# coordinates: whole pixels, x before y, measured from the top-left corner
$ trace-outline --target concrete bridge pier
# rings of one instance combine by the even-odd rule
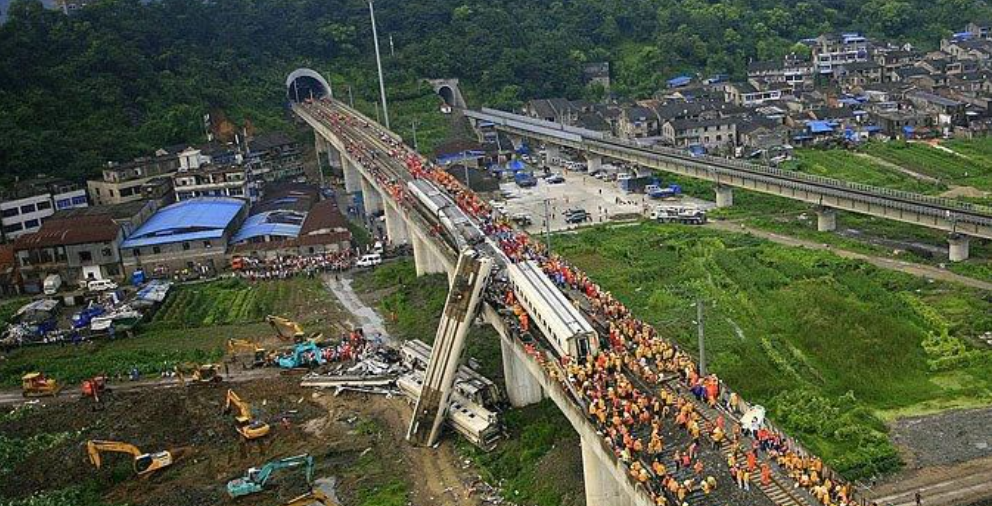
[[[716,198],[716,205],[718,208],[729,207],[733,205],[733,187],[717,184],[715,188]]]
[[[587,169],[588,173],[592,173],[600,170],[602,166],[603,158],[602,156],[597,156],[588,154],[586,155],[587,165]]]
[[[409,232],[407,224],[400,211],[396,209],[392,203],[385,206],[386,229],[389,241],[392,245],[409,244]]]
[[[432,249],[428,242],[428,239],[414,232],[412,239],[416,273],[418,277],[429,274],[440,273],[447,273],[445,266]]]
[[[970,237],[966,235],[955,233],[953,233],[948,236],[949,248],[949,260],[952,262],[959,262],[967,260],[970,255]]]
[[[517,135],[510,135],[509,137],[514,149],[518,149],[522,147],[524,143],[524,137]]]
[[[506,390],[510,404],[514,407],[524,407],[541,401],[544,396],[540,384],[520,361],[514,353],[510,346],[505,340],[501,340],[501,351]]]
[[[592,446],[599,443],[595,441],[587,441],[585,437],[581,438],[584,484],[586,496],[586,505],[630,506],[634,504],[628,494],[621,488],[621,484],[616,480],[607,466],[594,451]]]
[[[550,164],[552,160],[561,156],[560,147],[549,143],[550,144],[546,144],[545,150],[546,154],[546,163]]]
[[[820,232],[831,232],[836,230],[837,223],[836,214],[836,210],[828,207],[821,206],[816,209],[817,221],[817,230]]]
[[[364,207],[366,214],[370,216],[375,213],[383,210],[383,199],[377,188],[373,184],[363,177],[361,179],[361,188]]]
[[[348,157],[342,156],[342,166],[344,175],[345,189],[346,193],[351,194],[362,190],[362,176],[355,162]]]

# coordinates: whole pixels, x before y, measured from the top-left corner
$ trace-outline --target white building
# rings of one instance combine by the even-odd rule
[[[68,181],[42,178],[17,184],[11,189],[0,196],[0,230],[5,241],[9,241],[24,234],[38,231],[43,221],[57,211],[88,206],[86,190]]]

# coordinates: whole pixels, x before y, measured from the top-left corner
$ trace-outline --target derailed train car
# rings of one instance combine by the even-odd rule
[[[416,199],[418,205],[437,218],[437,223],[441,228],[445,239],[459,251],[464,248],[477,245],[483,241],[484,237],[481,233],[472,223],[469,217],[448,197],[430,183],[423,180],[414,180],[407,183],[407,189]]]

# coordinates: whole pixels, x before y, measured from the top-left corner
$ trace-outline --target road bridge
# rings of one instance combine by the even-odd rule
[[[739,188],[769,194],[813,204],[816,208],[818,231],[833,231],[836,227],[836,209],[909,223],[948,232],[950,261],[963,261],[969,257],[969,242],[972,237],[992,239],[992,208],[949,199],[865,185],[775,168],[740,160],[701,155],[696,157],[681,149],[645,145],[593,131],[491,109],[484,108],[480,111],[465,110],[464,115],[477,122],[488,122],[496,129],[508,133],[517,145],[525,139],[532,139],[545,144],[550,158],[563,147],[573,149],[585,155],[590,170],[597,168],[606,159],[618,160],[657,170],[716,183],[716,202],[719,208],[733,205],[733,188]]]
[[[656,419],[656,425],[631,421],[630,438],[647,438],[657,433],[667,446],[649,456],[645,451],[629,454],[591,413],[596,410],[585,384],[578,380],[569,357],[558,354],[541,329],[528,329],[522,317],[505,304],[505,285],[489,290],[482,304],[482,318],[496,329],[500,337],[508,398],[514,406],[523,406],[549,397],[566,417],[581,439],[587,503],[596,505],[713,504],[812,506],[816,502],[802,489],[793,490],[794,482],[776,465],[769,461],[770,479],[750,493],[736,488],[725,459],[750,444],[746,436],[733,446],[726,440],[713,445],[699,443],[711,437],[710,431],[692,433],[673,421],[676,417]],[[454,281],[458,254],[470,245],[494,262],[495,288],[514,260],[506,251],[527,241],[525,234],[504,227],[497,232],[488,209],[473,207],[472,193],[435,167],[430,167],[395,136],[343,104],[330,100],[295,104],[292,110],[314,129],[324,149],[333,151],[344,167],[346,187],[362,192],[369,203],[383,207],[392,242],[413,242],[418,273],[445,272]],[[737,424],[737,415],[720,406],[708,407],[690,394],[678,375],[653,377],[654,386],[631,368],[617,373],[614,385],[659,410],[662,403],[703,423],[715,424],[726,417],[728,432]],[[676,465],[678,451],[694,444],[708,475],[712,473],[718,491],[711,495],[700,488],[701,473]],[[434,211],[403,189],[416,180],[438,191],[436,195],[456,212],[446,215]],[[580,292],[565,290],[561,292],[594,318],[601,317]],[[610,328],[600,322],[598,329],[600,343],[610,342]],[[615,347],[612,356],[622,361],[624,351]],[[458,224],[459,216],[469,216],[469,222]],[[529,315],[536,322],[543,315]],[[695,485],[683,487],[691,479]]]

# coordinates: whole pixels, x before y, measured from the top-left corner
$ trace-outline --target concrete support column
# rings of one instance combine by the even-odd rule
[[[522,407],[539,402],[543,399],[542,389],[537,379],[533,377],[524,364],[520,363],[510,346],[505,340],[501,340],[501,350],[506,390],[510,403],[514,407]],[[587,502],[587,504],[608,504],[604,503]]]
[[[733,191],[732,187],[717,184],[716,189],[715,188],[716,196],[716,205],[718,208],[729,207],[733,205]]]
[[[383,200],[377,188],[371,183],[363,177],[361,180],[361,188],[364,206],[366,214],[370,215],[383,210]]]
[[[446,272],[445,266],[441,260],[437,258],[436,254],[428,243],[426,238],[415,233],[411,236],[414,252],[414,256],[416,273],[418,277],[428,274]]]
[[[524,138],[522,136],[516,135],[509,135],[510,140],[514,148],[514,149],[518,149],[522,146],[524,142]]]
[[[816,208],[817,222],[817,230],[820,232],[831,232],[836,230],[836,211],[830,207],[820,207]]]
[[[342,157],[342,165],[344,174],[345,188],[346,193],[355,193],[362,190],[362,177],[355,163],[350,158]]]
[[[343,158],[338,150],[332,146],[333,145],[328,144],[327,155],[327,160],[328,164],[332,169],[337,170],[342,170]]]
[[[561,155],[559,146],[551,144],[547,144],[545,149],[547,158],[547,163],[550,164],[552,159],[556,158],[560,158]]]
[[[391,205],[386,204],[385,208],[386,228],[389,240],[392,245],[409,244],[409,233],[407,224],[402,214]]]
[[[962,234],[953,233],[948,236],[949,248],[949,260],[952,262],[959,262],[967,260],[970,255],[970,237]]]
[[[602,156],[586,155],[587,165],[587,169],[589,173],[595,172],[600,170],[602,166]]]
[[[598,441],[589,441],[585,438],[581,438],[583,473],[587,505],[599,505],[624,506],[633,503],[621,487],[621,485],[590,446],[599,443]]]

